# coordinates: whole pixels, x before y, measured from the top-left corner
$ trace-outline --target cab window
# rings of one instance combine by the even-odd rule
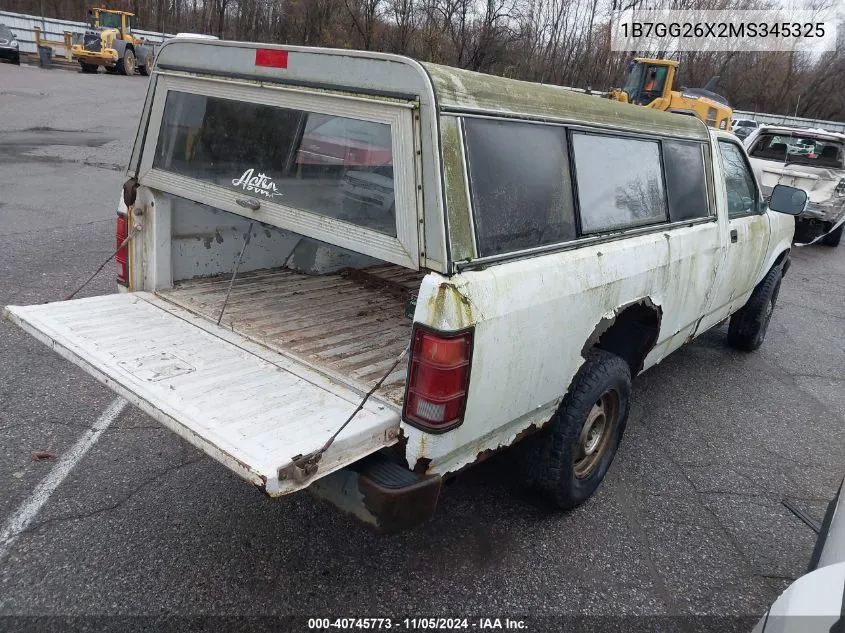
[[[727,195],[728,217],[738,217],[756,213],[759,206],[757,188],[753,174],[741,150],[736,144],[722,140],[719,143]]]
[[[668,68],[664,66],[649,66],[646,71],[642,86],[642,90],[637,102],[642,105],[646,105],[658,98],[662,97],[664,86],[668,72]]]
[[[120,16],[117,14],[101,12],[99,15],[100,28],[114,28],[121,29]]]
[[[669,205],[669,217],[672,222],[700,219],[710,216],[704,157],[704,147],[701,143],[676,140],[663,140],[662,144],[664,172]]]

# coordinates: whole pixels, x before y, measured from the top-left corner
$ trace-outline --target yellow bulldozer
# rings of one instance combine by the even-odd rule
[[[78,61],[83,73],[96,73],[100,65],[108,71],[131,76],[137,71],[146,77],[151,71],[154,55],[153,47],[145,43],[143,39],[135,37],[132,33],[134,14],[128,12],[101,8],[92,8],[89,12],[90,28],[85,32],[81,43],[73,44],[71,52],[74,59]]]
[[[642,58],[633,58],[629,65],[627,80],[623,88],[612,89],[607,95],[610,99],[679,114],[696,116],[712,127],[724,130],[730,130],[733,111],[727,100],[715,92],[719,77],[713,77],[704,88],[684,88],[672,90],[679,62],[673,60]]]

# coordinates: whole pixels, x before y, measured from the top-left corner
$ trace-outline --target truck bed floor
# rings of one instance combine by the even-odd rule
[[[277,351],[294,355],[314,365],[362,387],[371,388],[384,374],[410,341],[412,321],[403,315],[408,294],[416,292],[424,273],[389,265],[318,277],[285,269],[242,273],[237,276],[221,323],[238,333]],[[230,275],[216,277],[177,282],[174,288],[156,293],[166,300],[216,322],[228,290]],[[376,396],[401,405],[408,363],[404,361],[392,372]]]

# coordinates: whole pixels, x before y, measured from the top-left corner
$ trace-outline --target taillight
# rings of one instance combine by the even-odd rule
[[[403,416],[405,421],[428,432],[442,432],[462,424],[466,402],[470,370],[473,336],[472,330],[454,333],[436,332],[417,326],[414,330]]]
[[[116,227],[116,246],[117,252],[115,259],[118,265],[117,282],[122,285],[129,286],[128,253],[128,244],[124,244],[128,236],[129,226],[128,217],[124,214],[118,213]]]

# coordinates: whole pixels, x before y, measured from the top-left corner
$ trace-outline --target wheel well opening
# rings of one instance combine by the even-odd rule
[[[614,317],[602,319],[585,345],[581,355],[585,357],[591,348],[596,347],[620,356],[627,362],[633,377],[642,370],[645,359],[657,341],[662,315],[662,309],[647,298],[618,310]]]
[[[790,249],[787,249],[780,253],[773,265],[773,267],[781,266],[782,275],[785,276],[791,265],[791,260],[789,259]]]

